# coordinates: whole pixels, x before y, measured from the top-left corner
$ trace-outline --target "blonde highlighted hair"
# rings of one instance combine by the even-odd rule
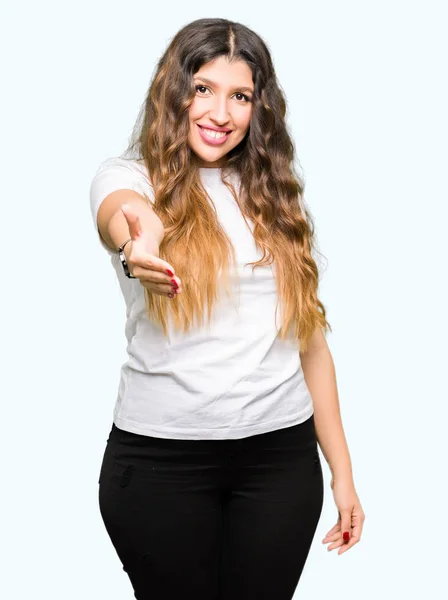
[[[245,218],[252,220],[254,241],[263,254],[259,261],[250,264],[254,268],[275,263],[276,280],[281,316],[280,336],[284,339],[291,333],[301,351],[306,351],[308,342],[316,327],[331,331],[324,306],[318,297],[319,270],[313,256],[315,246],[313,221],[303,202],[304,182],[294,171],[294,146],[285,123],[286,101],[278,83],[269,51],[263,40],[254,32],[242,24],[220,18],[196,20],[182,28],[174,37],[159,61],[124,157],[144,160],[154,192],[153,208],[163,223],[166,233],[160,248],[160,256],[172,263],[183,284],[183,292],[173,301],[145,290],[146,305],[149,317],[162,325],[166,334],[169,311],[175,327],[186,332],[192,327],[210,320],[214,305],[223,287],[228,290],[229,272],[235,256],[231,242],[220,224],[212,202],[201,182],[197,157],[188,145],[189,123],[188,110],[196,94],[193,75],[205,64],[223,55],[230,61],[244,60],[251,70],[254,86],[250,127],[243,141],[229,152],[221,172],[223,182],[229,187]],[[239,195],[235,190],[230,177],[234,172],[240,182]]]

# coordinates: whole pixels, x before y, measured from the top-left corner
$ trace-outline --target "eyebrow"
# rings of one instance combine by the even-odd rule
[[[220,87],[216,83],[204,77],[198,75],[194,78],[196,79],[200,79],[206,83],[213,86],[218,87]],[[248,91],[251,93],[255,93],[251,87],[243,86],[239,86],[234,89]]]

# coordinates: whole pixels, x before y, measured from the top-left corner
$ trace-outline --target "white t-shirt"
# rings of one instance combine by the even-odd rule
[[[254,268],[244,265],[262,258],[252,235],[231,193],[220,180],[221,168],[200,168],[201,178],[216,207],[219,219],[234,245],[237,262],[232,279],[237,295],[232,299],[225,297],[213,310],[211,323],[186,334],[175,330],[169,322],[168,337],[164,336],[162,327],[148,319],[143,289],[138,279],[129,279],[125,276],[118,256],[102,242],[97,229],[97,215],[100,204],[109,193],[124,188],[146,194],[153,201],[154,195],[144,162],[120,158],[109,158],[101,164],[91,184],[90,193],[91,212],[100,244],[109,254],[118,278],[127,309],[125,329],[128,359],[122,366],[113,416],[114,425],[130,432],[162,438],[185,439],[237,439],[295,425],[308,419],[313,413],[312,399],[304,379],[298,347],[292,339],[283,342],[278,336],[280,310],[276,314],[277,294],[274,276],[276,265]]]

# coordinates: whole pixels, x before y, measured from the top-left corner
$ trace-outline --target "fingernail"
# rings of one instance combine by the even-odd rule
[[[174,298],[174,294],[172,293],[168,293],[168,297],[170,298]]]
[[[345,542],[348,542],[350,539],[350,533],[347,531],[343,533],[343,538]]]
[[[171,270],[167,269],[166,268],[166,272],[169,276],[173,277],[174,275],[174,274]]]
[[[174,287],[177,288],[179,287],[177,283],[173,278],[171,281]]]

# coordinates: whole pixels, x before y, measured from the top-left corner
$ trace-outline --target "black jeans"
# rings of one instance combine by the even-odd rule
[[[178,600],[185,597],[197,600],[291,600],[303,570],[322,510],[324,488],[313,415],[304,422],[294,426],[235,440],[182,440],[157,438],[123,431],[113,424],[102,462],[99,483],[99,507],[105,527],[138,600]]]

